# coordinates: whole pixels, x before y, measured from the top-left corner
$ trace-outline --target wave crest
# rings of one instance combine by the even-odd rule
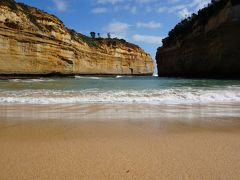
[[[79,91],[70,91],[48,90],[35,90],[13,91],[0,91],[0,103],[16,103],[39,104],[55,104],[78,103],[130,103],[161,104],[193,104],[216,103],[223,103],[240,102],[240,87],[229,87],[222,90],[212,89],[214,90],[194,89],[176,89],[154,90],[143,90],[139,91],[135,90],[121,90],[101,91],[97,89],[91,89]]]

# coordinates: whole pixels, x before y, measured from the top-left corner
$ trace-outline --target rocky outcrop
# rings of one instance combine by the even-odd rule
[[[219,0],[221,1],[216,1],[210,6],[199,11],[197,16],[195,13],[192,17],[185,20],[180,23],[169,33],[169,37],[163,40],[163,46],[158,49],[156,56],[159,76],[177,76],[200,77],[217,77],[230,78],[228,77],[240,78],[240,0]]]
[[[153,72],[153,62],[149,54],[145,53],[142,49],[135,45],[129,43],[124,40],[115,39],[91,38],[78,33],[65,27],[63,23],[56,17],[35,8],[27,6],[21,3],[17,3],[13,0],[0,0],[0,74],[12,74],[19,75],[23,74],[32,75],[57,73],[66,75],[77,74],[97,74],[101,75],[114,74],[151,75]]]

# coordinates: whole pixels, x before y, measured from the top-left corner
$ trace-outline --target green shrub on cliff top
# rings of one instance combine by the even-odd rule
[[[168,37],[163,40],[163,45],[165,45],[169,44],[177,39],[180,39],[188,34],[193,30],[193,26],[202,26],[206,24],[210,18],[212,16],[216,15],[220,10],[224,8],[224,7],[230,0],[212,0],[211,4],[210,4],[206,7],[198,11],[198,14],[192,14],[192,16],[187,18],[183,20],[179,23],[168,33]],[[231,0],[232,4],[234,1],[239,2],[239,0]]]
[[[67,27],[67,29],[71,36],[74,40],[80,42],[78,41],[82,41],[88,44],[88,46],[93,47],[98,47],[99,45],[99,43],[94,39],[79,33],[72,29],[68,29]]]
[[[92,32],[92,34],[91,32],[92,38],[77,32],[72,29],[68,29],[68,28],[64,26],[63,22],[60,20],[55,16],[51,14],[49,14],[37,8],[26,5],[23,3],[17,3],[13,0],[0,0],[0,6],[7,6],[11,8],[11,10],[18,14],[20,11],[25,14],[31,23],[35,25],[39,30],[44,31],[52,31],[54,30],[54,26],[50,25],[43,25],[43,24],[38,22],[38,21],[41,17],[40,16],[36,17],[35,13],[39,13],[46,14],[53,17],[61,23],[67,30],[75,41],[82,42],[84,42],[89,45],[87,46],[99,48],[101,44],[106,44],[114,48],[121,44],[127,47],[134,48],[139,48],[139,47],[135,45],[125,41],[124,39],[111,38],[111,37],[110,33],[107,34],[108,38],[101,38],[100,34],[98,32],[98,38],[96,38],[96,33]],[[6,20],[5,25],[12,28],[18,29],[22,29],[19,23],[17,22],[13,22],[9,20]],[[41,18],[45,18],[44,16]]]

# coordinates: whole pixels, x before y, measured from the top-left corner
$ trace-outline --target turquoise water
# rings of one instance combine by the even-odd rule
[[[0,80],[0,103],[15,104],[68,104],[101,103],[121,103],[130,104],[134,103],[145,104],[193,104],[216,103],[240,103],[240,80],[221,80],[199,79],[186,79],[147,77],[128,77],[124,76],[108,77],[97,77],[75,76],[76,77],[60,78],[49,78],[27,79],[22,79]]]

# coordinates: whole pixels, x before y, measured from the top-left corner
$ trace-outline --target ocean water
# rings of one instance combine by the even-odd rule
[[[169,105],[174,104],[189,104],[228,103],[240,103],[240,81],[236,80],[221,80],[199,79],[182,79],[170,78],[118,76],[114,77],[98,77],[77,76],[69,78],[50,78],[28,79],[20,79],[0,80],[0,103],[15,104],[79,104],[100,103],[141,104],[148,104],[161,105],[165,104]]]
[[[240,80],[222,80],[200,79],[165,78],[151,77],[133,77],[129,76],[101,77],[75,76],[76,77],[56,78],[18,79],[0,80],[0,119],[11,120],[22,119],[37,120],[42,119],[47,120],[51,119],[74,120],[88,121],[91,120],[111,120],[163,120],[170,119],[190,121],[198,119],[205,120],[219,120],[231,118],[240,118]]]

